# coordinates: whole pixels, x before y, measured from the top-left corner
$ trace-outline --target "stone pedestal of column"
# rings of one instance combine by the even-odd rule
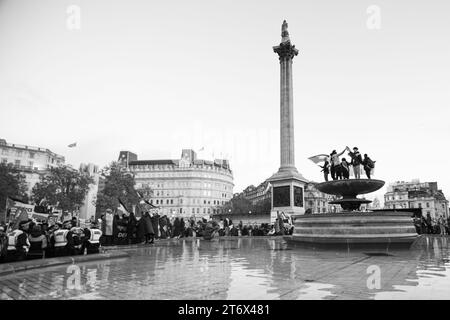
[[[272,215],[278,212],[288,214],[304,214],[304,187],[307,181],[298,171],[295,165],[294,130],[293,107],[292,60],[298,54],[298,50],[290,42],[286,21],[284,21],[282,27],[282,42],[277,46],[273,47],[274,52],[278,54],[280,63],[280,161],[281,165],[277,173],[268,179],[272,187]]]

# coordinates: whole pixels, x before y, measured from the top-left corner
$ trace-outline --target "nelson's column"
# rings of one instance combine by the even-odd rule
[[[293,100],[292,66],[293,58],[298,54],[298,50],[291,43],[287,29],[287,23],[283,20],[282,29],[282,42],[277,46],[273,47],[274,52],[278,54],[280,63],[280,153],[281,164],[279,170],[268,180],[272,186],[272,214],[279,212],[283,212],[287,214],[304,214],[304,187],[307,181],[297,170],[295,164],[294,135]]]

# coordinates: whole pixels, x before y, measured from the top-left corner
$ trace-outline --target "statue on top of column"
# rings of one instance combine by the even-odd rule
[[[287,29],[288,29],[288,25],[286,21],[287,20],[284,20],[282,26],[282,35],[281,33],[282,39],[282,43],[289,42],[290,42],[289,33]]]

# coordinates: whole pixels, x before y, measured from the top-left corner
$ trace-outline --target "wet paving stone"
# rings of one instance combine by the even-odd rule
[[[156,244],[149,247],[129,249],[130,257],[116,260],[106,260],[32,270],[0,277],[0,299],[116,299],[289,299],[448,299],[450,295],[450,239],[445,237],[431,237],[421,246],[413,249],[384,252],[379,254],[362,251],[350,251],[316,250],[304,248],[291,248],[280,238],[240,238],[215,241],[202,241],[182,240]],[[368,283],[372,274],[370,270],[379,270],[379,287],[371,287]]]

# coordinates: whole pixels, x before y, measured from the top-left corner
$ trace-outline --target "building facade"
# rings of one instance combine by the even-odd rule
[[[152,188],[152,195],[150,203],[158,207],[161,215],[199,218],[209,216],[216,213],[217,207],[223,205],[233,197],[233,174],[228,161],[223,159],[216,159],[212,161],[197,159],[196,153],[190,149],[183,149],[181,159],[157,160],[137,160],[132,153],[122,150],[118,160],[134,174],[136,183],[136,189]],[[128,158],[132,161],[120,161]]]
[[[267,180],[261,183],[256,187],[253,185],[248,186],[245,190],[244,188],[243,194],[244,198],[248,199],[252,204],[252,205],[256,205],[259,202],[269,199],[271,199],[271,194],[270,185],[268,181]]]
[[[305,184],[304,194],[305,208],[305,213],[314,213],[312,214],[321,213],[339,212],[341,209],[339,205],[335,205],[329,204],[329,200],[330,201],[336,200],[336,197],[331,195],[326,194],[320,191],[315,188],[315,182],[309,182]],[[255,205],[260,202],[271,198],[271,189],[268,179],[260,184],[256,187],[252,185],[248,186],[242,193],[245,198],[251,201],[252,205]]]
[[[384,205],[385,209],[394,209],[417,208],[422,209],[422,213],[425,217],[429,213],[433,219],[437,219],[439,216],[448,217],[449,215],[448,201],[442,191],[438,187],[437,182],[425,182],[421,183],[418,179],[410,182],[401,181],[390,184],[384,196]]]
[[[65,158],[45,148],[35,147],[23,145],[7,143],[5,139],[0,139],[0,162],[4,164],[8,164],[24,175],[28,186],[28,194],[31,195],[31,191],[34,186],[39,180],[41,175],[47,173],[49,169],[65,163]]]
[[[309,182],[305,187],[305,205],[306,213],[314,214],[333,213],[342,211],[340,205],[329,204],[329,202],[337,199],[337,197],[322,192],[315,188],[316,182]]]

